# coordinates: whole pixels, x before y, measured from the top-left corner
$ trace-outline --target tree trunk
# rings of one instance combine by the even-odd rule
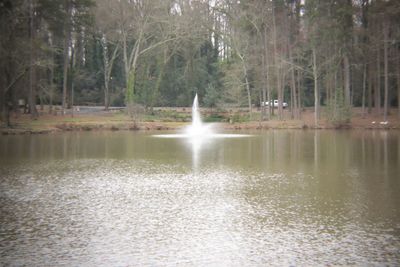
[[[248,73],[244,58],[239,52],[238,54],[237,54],[240,59],[242,63],[242,69],[245,81],[246,90],[248,99],[248,108],[250,116],[251,119],[252,114],[251,95],[250,86],[248,78]]]
[[[273,54],[274,52],[273,61],[273,65],[275,69],[276,88],[278,95],[278,110],[279,108],[279,104],[280,84],[280,77],[278,59],[277,40],[276,18],[275,13],[275,5],[273,1],[272,4],[272,14],[273,30],[272,34],[273,38]],[[272,110],[272,115],[274,115],[274,102],[271,98],[269,105]],[[280,119],[279,109],[278,111],[278,118]]]
[[[298,91],[297,95],[298,99],[297,98],[298,109],[298,113],[297,115],[299,120],[301,117],[301,111],[302,107],[301,102],[301,80],[300,73],[298,70],[297,81],[297,87]]]
[[[278,116],[279,120],[283,120],[283,101],[284,97],[283,92],[283,82],[284,78],[281,71],[279,70],[278,73],[278,77],[277,75],[278,81]],[[279,67],[277,68],[280,69]]]
[[[52,64],[50,67],[50,75],[49,80],[50,88],[49,105],[49,113],[52,114],[53,108],[54,88],[55,90],[54,79],[54,62],[55,64],[53,46],[51,46],[52,50],[51,52],[52,56]]]
[[[103,63],[104,69],[103,73],[104,83],[104,102],[105,110],[108,110],[109,106],[109,79],[108,75],[109,63],[108,58],[107,39],[106,41],[105,36],[103,33],[103,38],[101,42],[103,50]]]
[[[368,74],[369,72],[368,78],[369,76],[368,85],[368,114],[371,114],[372,110],[372,98],[373,80],[373,73],[372,71],[373,69],[371,65],[368,65]]]
[[[108,42],[106,38],[105,34],[103,34],[101,42],[102,47],[103,51],[103,63],[104,69],[103,73],[104,83],[104,100],[105,110],[108,110],[109,106],[110,98],[110,94],[109,85],[111,77],[111,74],[114,62],[118,54],[119,46],[119,44],[116,45],[110,59],[108,57],[108,45],[107,47]]]
[[[109,94],[109,82],[107,82],[109,81],[105,82],[104,93],[104,102],[105,110],[108,110],[109,108],[110,95]]]
[[[312,51],[313,59],[313,68],[314,86],[314,105],[315,113],[314,115],[315,127],[318,127],[319,111],[319,98],[318,79],[317,58],[316,57],[316,50],[314,47]]]
[[[247,73],[247,69],[243,60],[243,69],[245,81],[246,89],[248,100],[248,105],[250,117],[251,119],[252,114],[252,110],[251,95],[250,86]]]
[[[269,104],[270,105],[266,106],[267,110],[267,119],[270,120],[271,120],[272,115],[271,112],[273,107],[271,107],[271,78],[269,64],[270,60],[269,62],[268,43],[266,39],[265,41],[265,48],[264,53],[265,57],[266,77],[266,81],[267,93],[266,100]],[[264,37],[266,38],[266,33],[267,35],[266,28],[264,30]]]
[[[127,85],[126,100],[129,105],[133,104],[134,100],[134,90],[136,74],[136,68],[139,55],[139,53],[140,43],[137,43],[136,50],[135,48],[133,60],[131,66],[129,67],[129,71]],[[136,41],[139,42],[140,42],[140,40]]]
[[[378,47],[377,54],[377,59],[376,82],[374,95],[375,97],[375,107],[377,114],[380,114],[381,112],[381,77],[380,58],[380,51]]]
[[[69,53],[71,34],[70,20],[71,12],[71,6],[70,0],[65,0],[65,5],[67,17],[65,21],[64,28],[64,52],[63,73],[63,82],[62,103],[62,115],[65,115],[67,106],[67,94],[68,78],[69,58]]]
[[[262,83],[261,88],[262,86],[261,99],[261,120],[264,121],[266,120],[266,81],[265,72],[266,74],[265,59],[265,54],[263,51],[262,56]]]
[[[137,64],[140,53],[140,48],[142,37],[143,32],[141,31],[130,53],[128,58],[127,48],[127,44],[126,33],[122,41],[123,43],[123,55],[125,68],[126,82],[126,103],[128,106],[128,111],[134,103],[134,89],[136,76],[136,72]]]
[[[129,78],[129,67],[127,45],[127,40],[126,33],[124,32],[122,32],[122,43],[123,55],[124,71],[126,84],[124,85],[127,86]]]
[[[398,50],[396,50],[397,52],[397,98],[398,114],[399,119],[400,117],[400,54]]]
[[[294,117],[294,96],[293,98],[294,94],[293,89],[294,89],[292,80],[291,78],[290,91],[290,117],[293,121]]]
[[[385,21],[383,26],[384,42],[384,121],[387,121],[388,109],[388,96],[389,90],[388,71],[389,73],[388,66],[388,44],[389,26],[388,22]]]
[[[4,90],[4,85],[5,83],[3,79],[5,78],[1,77],[0,78],[0,109],[1,115],[0,120],[7,125],[7,121],[6,100],[6,96]],[[3,73],[2,64],[1,62],[0,69],[1,73]]]
[[[262,110],[262,114],[261,118],[263,121],[266,120],[266,111],[267,105],[266,107],[267,89],[267,67],[266,69],[267,61],[267,51],[266,28],[264,25],[263,29],[264,27],[262,34],[263,41],[262,60],[262,104],[261,106]]]
[[[366,93],[367,73],[367,64],[364,64],[363,69],[363,77],[362,94],[362,117],[365,117],[365,105]]]
[[[294,67],[292,67],[290,73],[291,71],[291,96],[292,102],[291,100],[292,112],[292,118],[294,118],[298,119],[298,112],[297,101],[296,88],[296,84],[295,71]],[[290,62],[293,62],[292,53],[290,45],[288,46],[289,52],[289,58]]]
[[[31,115],[32,118],[37,118],[38,114],[36,107],[36,91],[35,87],[37,86],[36,81],[36,71],[35,64],[36,50],[33,44],[33,43],[35,36],[34,12],[34,5],[33,0],[30,0],[29,5],[30,3],[30,61],[29,82],[29,111]]]
[[[71,97],[70,101],[71,111],[71,117],[75,116],[74,115],[74,75],[76,63],[76,54],[75,56],[76,51],[75,51],[74,47],[71,47],[71,76],[70,74],[71,80]]]
[[[348,107],[349,106],[351,105],[350,92],[350,66],[349,59],[347,53],[345,53],[343,58],[344,70],[344,79],[345,103]]]
[[[10,112],[11,106],[11,102],[10,104],[11,99],[10,94],[11,90],[9,90],[5,92],[5,97],[4,95],[5,100],[4,111],[5,115],[5,119],[6,127],[11,127]]]

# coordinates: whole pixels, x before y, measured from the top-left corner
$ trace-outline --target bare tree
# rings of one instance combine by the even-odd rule
[[[35,18],[34,13],[35,5],[34,0],[30,0],[29,5],[29,18],[30,52],[29,56],[30,58],[29,83],[29,111],[32,118],[37,118],[38,114],[36,107],[36,85],[37,87],[36,78],[36,68],[35,64],[36,56],[36,48],[34,44],[36,36],[36,31]]]
[[[118,12],[119,8],[119,4],[114,1],[108,1],[103,0],[97,1],[96,10],[96,24],[99,35],[101,45],[102,49],[103,58],[103,69],[104,91],[104,105],[106,110],[108,110],[110,103],[110,86],[111,74],[113,69],[114,63],[118,56],[120,49],[120,41],[121,41],[118,30],[118,26],[119,14]]]
[[[66,18],[64,24],[64,44],[63,48],[64,52],[63,59],[64,57],[63,68],[63,77],[62,98],[62,115],[65,115],[67,106],[67,101],[68,79],[68,74],[70,59],[71,36],[71,23],[72,7],[71,0],[65,0],[65,6]]]
[[[388,52],[389,32],[389,25],[388,21],[384,20],[383,25],[383,29],[384,41],[383,39],[384,45],[384,121],[387,121],[388,109],[389,87],[388,74],[389,76],[388,61]]]
[[[313,65],[312,63],[313,68],[314,88],[314,121],[315,127],[318,127],[319,113],[319,104],[320,106],[319,97],[318,77],[318,76],[317,55],[315,46],[312,50],[312,55],[313,61],[312,59]]]

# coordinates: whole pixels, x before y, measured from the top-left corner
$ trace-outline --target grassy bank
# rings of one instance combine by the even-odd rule
[[[144,114],[139,117],[139,122],[135,124],[129,116],[122,110],[105,111],[81,114],[83,113],[76,112],[72,115],[50,115],[44,110],[38,119],[32,120],[29,114],[12,115],[11,122],[11,127],[2,126],[0,130],[2,134],[26,134],[47,133],[67,131],[85,131],[108,130],[112,131],[121,130],[176,130],[184,127],[191,122],[191,108],[159,108]],[[348,123],[336,124],[324,119],[320,120],[317,128],[314,124],[314,115],[312,109],[304,109],[300,120],[295,120],[291,119],[290,112],[285,109],[284,120],[279,120],[275,117],[267,121],[260,121],[260,110],[256,111],[250,115],[244,110],[237,109],[233,110],[219,111],[208,109],[201,109],[203,122],[219,123],[220,128],[229,130],[252,129],[311,129],[315,128],[328,129],[346,128],[365,129],[400,129],[400,121],[395,111],[391,113],[387,124],[381,123],[383,117],[378,114],[370,114],[363,116],[360,109],[354,108],[352,112],[352,118]]]

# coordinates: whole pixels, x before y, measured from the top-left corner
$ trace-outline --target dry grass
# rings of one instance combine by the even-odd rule
[[[84,130],[88,131],[93,130],[175,130],[183,127],[189,124],[191,108],[166,108],[162,109],[157,109],[154,115],[144,115],[143,120],[138,126],[133,124],[132,120],[127,115],[122,112],[103,112],[99,114],[79,114],[62,116],[58,115],[41,114],[38,119],[32,120],[30,116],[26,114],[19,115],[18,117],[12,115],[12,128],[0,128],[2,134],[37,133],[44,133],[62,131]],[[220,113],[206,109],[202,109],[201,112],[205,117],[211,114],[217,114],[224,118],[223,122],[219,124],[221,128],[233,130],[238,129],[294,129],[315,128],[314,121],[314,114],[312,109],[304,109],[300,120],[291,120],[290,111],[284,110],[284,120],[279,120],[275,119],[261,122],[259,119],[259,111],[255,111],[251,121],[244,109],[228,110]],[[352,111],[352,120],[346,125],[341,125],[345,128],[378,129],[400,129],[400,120],[395,109],[391,110],[387,124],[380,124],[383,120],[383,116],[375,113],[363,116],[360,108],[354,108]],[[325,119],[320,119],[318,128],[328,129],[329,128],[338,128],[338,125],[333,125]],[[232,116],[238,116],[243,119],[239,122],[229,123],[228,122]]]

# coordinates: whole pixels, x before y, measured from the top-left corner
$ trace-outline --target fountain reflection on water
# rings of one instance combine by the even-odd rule
[[[167,134],[153,135],[153,137],[164,138],[181,138],[186,140],[190,144],[192,151],[192,159],[194,170],[195,172],[198,168],[200,150],[208,144],[212,143],[215,139],[222,138],[236,138],[249,137],[252,135],[246,134],[226,134],[216,133],[213,124],[205,124],[202,122],[199,110],[198,96],[196,92],[196,94],[193,102],[192,111],[192,124],[184,128],[182,133],[174,134]]]

